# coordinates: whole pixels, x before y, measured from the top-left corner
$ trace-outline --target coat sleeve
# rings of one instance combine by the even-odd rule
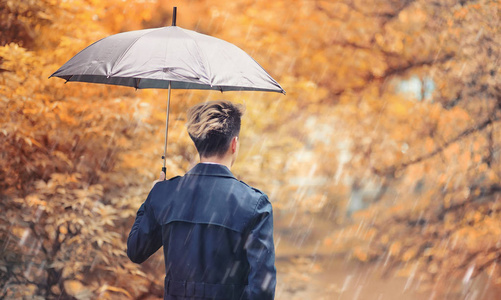
[[[248,285],[246,291],[246,299],[253,300],[257,299],[264,300],[274,299],[276,280],[275,255],[273,236],[273,216],[271,203],[268,200],[267,196],[262,196],[259,200],[256,209],[256,216],[251,225],[250,233],[247,239],[245,247],[246,247],[248,261],[250,266],[250,272],[248,278]]]
[[[139,209],[134,223],[127,240],[127,254],[130,260],[135,263],[142,263],[162,246],[162,233],[161,226],[156,221],[150,203],[151,191],[150,194],[146,200]]]

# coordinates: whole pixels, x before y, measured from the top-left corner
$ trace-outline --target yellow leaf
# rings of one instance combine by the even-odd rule
[[[353,250],[353,255],[358,259],[361,261],[365,261],[364,262],[368,260],[368,256],[367,251],[366,251],[360,247],[355,247],[354,252]]]
[[[125,289],[113,286],[108,286],[104,285],[101,289],[102,292],[107,291],[109,291],[121,293],[125,295],[130,299],[132,299],[133,298],[130,293],[126,290]]]
[[[392,244],[389,249],[391,255],[398,255],[400,252],[402,247],[400,242],[398,241],[397,241],[393,243]]]
[[[80,281],[74,280],[68,280],[64,281],[64,287],[67,294],[74,297],[75,296],[80,292],[84,290],[86,288],[85,287]]]
[[[59,232],[62,234],[67,234],[68,232],[67,227],[65,226],[60,226],[59,228]]]
[[[435,148],[434,142],[432,138],[427,137],[425,141],[425,148],[427,152],[432,152]]]
[[[415,257],[416,253],[417,253],[416,248],[411,248],[406,251],[405,252],[402,257],[403,261],[408,261]]]

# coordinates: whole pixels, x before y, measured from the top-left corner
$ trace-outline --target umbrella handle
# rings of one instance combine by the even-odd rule
[[[162,168],[162,173],[163,171],[165,175],[166,173],[166,167],[164,162],[164,166]],[[162,158],[164,161],[165,163],[165,156],[162,156]]]

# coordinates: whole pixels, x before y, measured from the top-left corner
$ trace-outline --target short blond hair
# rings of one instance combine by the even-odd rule
[[[241,124],[241,118],[245,111],[245,107],[240,104],[234,104],[229,101],[223,100],[216,100],[198,104],[189,109],[187,115],[188,120],[186,125],[188,132],[201,156],[209,157],[213,155],[222,155],[227,151],[232,138],[239,135]]]

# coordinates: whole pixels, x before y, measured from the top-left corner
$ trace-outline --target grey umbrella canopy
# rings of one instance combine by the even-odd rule
[[[238,47],[226,41],[175,26],[176,9],[174,7],[173,26],[125,32],[109,36],[92,44],[77,54],[49,77],[59,77],[69,82],[73,81],[127,86],[139,89],[153,88],[168,89],[167,113],[163,171],[165,171],[165,159],[167,148],[170,96],[170,89],[195,89],[225,91],[260,91],[285,93],[284,89],[251,57]]]
[[[172,89],[203,89],[225,91],[250,91],[285,92],[279,84],[251,57],[241,49],[226,41],[175,26],[149,29],[126,32],[113,35],[96,42],[84,49],[72,58],[50,77],[59,77],[69,81],[74,81],[129,86],[139,89],[150,88],[169,88],[169,83]]]

